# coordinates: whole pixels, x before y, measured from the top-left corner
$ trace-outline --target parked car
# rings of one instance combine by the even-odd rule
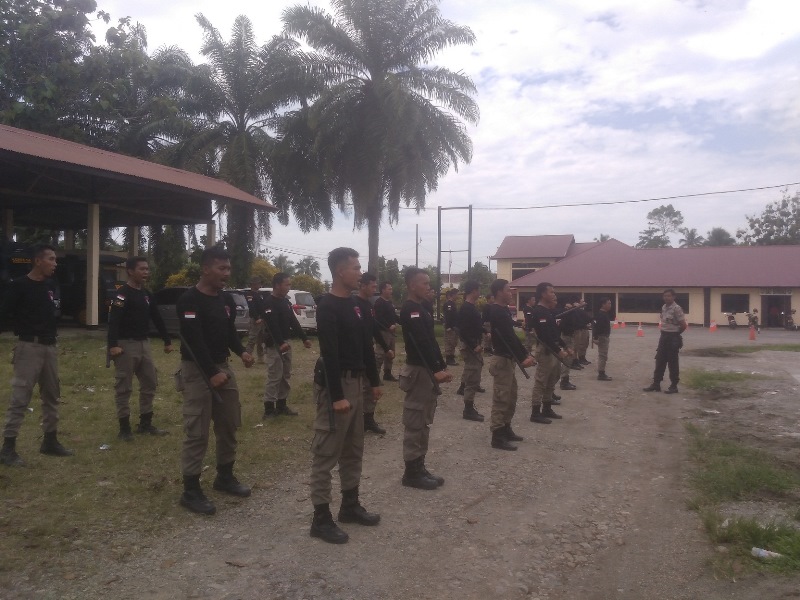
[[[177,334],[179,327],[176,306],[177,301],[184,292],[190,288],[183,286],[177,286],[164,288],[154,293],[155,299],[160,313],[165,323],[167,330],[172,334]],[[226,290],[224,291],[232,296],[236,305],[236,316],[235,323],[236,329],[240,336],[244,336],[248,333],[249,325],[249,315],[248,306],[245,298],[242,294],[235,290]],[[156,333],[156,328],[151,324],[151,333]]]
[[[299,290],[290,290],[287,295],[287,299],[296,315],[302,329],[307,332],[316,332],[317,328],[316,313],[316,303],[312,293],[307,291]],[[268,288],[260,288],[260,291],[268,294],[272,292],[272,287]],[[245,292],[250,290],[236,290],[240,292]]]

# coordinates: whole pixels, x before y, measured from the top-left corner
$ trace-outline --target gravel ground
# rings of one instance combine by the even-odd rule
[[[715,580],[709,563],[716,551],[704,534],[698,516],[687,508],[685,421],[707,419],[700,398],[684,393],[672,396],[641,392],[651,376],[657,331],[647,328],[645,338],[636,338],[634,327],[613,332],[609,372],[614,382],[597,382],[594,364],[572,377],[579,390],[563,393],[562,420],[546,426],[529,423],[531,380],[520,379],[520,400],[513,428],[525,438],[516,453],[490,449],[488,425],[463,421],[455,384],[447,385],[433,424],[427,467],[448,480],[438,491],[414,490],[400,486],[402,429],[398,421],[386,423],[388,435],[367,437],[361,498],[367,508],[381,513],[382,523],[371,529],[346,524],[351,542],[336,547],[308,537],[311,511],[307,488],[308,466],[254,492],[250,499],[218,502],[217,516],[192,520],[192,529],[171,532],[158,539],[130,538],[130,544],[102,557],[86,553],[79,571],[49,578],[20,575],[2,598],[229,599],[485,599],[594,600],[800,598],[800,578],[753,576],[737,581]],[[796,354],[782,353],[771,361],[750,360],[745,368],[782,376],[768,400],[775,405],[796,403]],[[746,331],[710,333],[694,327],[686,336],[686,348],[747,343]],[[796,411],[780,410],[782,440],[796,447],[798,427]],[[742,360],[683,356],[682,367],[718,368]],[[800,337],[786,332],[764,332],[758,343],[796,342]],[[488,416],[490,395],[478,396],[478,409]],[[713,419],[726,419],[725,406],[717,403]],[[483,384],[491,390],[491,379],[485,371]]]

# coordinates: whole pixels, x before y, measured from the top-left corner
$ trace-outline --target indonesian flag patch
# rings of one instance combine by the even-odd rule
[[[420,317],[420,313],[418,312],[413,312],[411,313],[410,314],[410,318],[418,318]]]
[[[231,314],[230,307],[231,306],[225,305],[225,310],[227,318],[228,316],[229,318]]]
[[[354,311],[360,320],[362,317],[362,315],[359,306],[354,306]]]
[[[188,311],[184,313],[184,318],[187,319],[195,319],[196,317],[196,312],[190,312]]]
[[[547,319],[545,318],[543,318],[538,321],[541,323],[546,323],[547,321]]]

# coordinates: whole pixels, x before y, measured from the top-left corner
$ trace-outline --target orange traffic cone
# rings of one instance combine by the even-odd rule
[[[709,332],[716,332],[717,330],[717,326],[716,322],[712,320],[710,323]]]
[[[756,332],[755,328],[752,324],[749,329],[749,341],[755,341],[756,339]]]
[[[639,326],[638,327],[636,336],[639,337],[644,337],[644,333],[641,322],[639,322]]]
[[[625,328],[626,326],[626,322],[621,322],[620,325],[621,328]]]
[[[619,329],[620,326],[618,322],[616,321],[614,321],[612,328],[613,329]]]

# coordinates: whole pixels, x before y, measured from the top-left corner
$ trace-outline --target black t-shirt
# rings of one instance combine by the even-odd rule
[[[532,320],[533,311],[533,307],[526,304],[522,309],[524,317],[524,331],[530,331],[533,329]]]
[[[532,320],[533,328],[541,345],[552,353],[557,353],[566,346],[561,338],[560,332],[555,317],[554,311],[538,303],[533,309],[532,316]]]
[[[380,332],[380,329],[376,322],[375,315],[375,310],[373,304],[367,299],[365,299],[356,294],[355,298],[358,306],[359,306],[364,323],[368,330],[372,332],[371,334],[376,343],[381,347],[384,352],[388,352],[390,349]]]
[[[230,355],[229,349],[240,356],[244,350],[235,327],[236,305],[231,295],[225,292],[212,296],[202,293],[195,287],[191,287],[177,301],[176,308],[181,334],[194,353],[201,369],[210,377],[220,372],[216,365],[225,361]],[[194,361],[182,342],[181,349],[182,360]]]
[[[118,346],[119,339],[147,339],[149,328],[149,322],[151,318],[166,345],[170,345],[171,340],[152,294],[145,288],[137,289],[130,286],[126,283],[118,289],[109,309],[108,332],[108,348]]]
[[[448,300],[443,306],[442,310],[444,319],[444,325],[447,330],[458,326],[458,312],[455,300]]]
[[[50,279],[39,281],[34,280],[26,275],[11,282],[0,306],[0,320],[4,325],[13,321],[13,330],[15,335],[22,336],[38,336],[55,338],[57,334],[57,317],[60,304],[58,289],[54,280]]]
[[[484,334],[482,317],[476,306],[468,301],[464,301],[459,311],[458,318],[459,327],[458,330],[460,338],[470,350],[473,350],[481,344],[482,335]]]
[[[434,320],[430,312],[421,304],[407,299],[402,308],[400,314],[400,324],[402,329],[406,353],[406,362],[411,365],[427,367],[434,373],[445,370],[445,362],[434,333]]]
[[[372,344],[373,329],[366,324],[360,307],[352,296],[343,298],[332,294],[325,294],[317,306],[317,329],[320,346],[320,355],[323,360],[329,392],[333,402],[344,398],[341,382],[342,372],[347,370],[364,371],[372,387],[376,387],[380,385]]]
[[[516,357],[518,360],[523,361],[527,358],[528,354],[514,331],[513,324],[513,320],[506,306],[497,304],[492,304],[488,306],[488,312],[489,322],[491,326],[492,346],[495,354],[512,359]]]
[[[598,311],[595,315],[593,323],[593,337],[596,338],[600,336],[609,336],[611,331],[611,325],[610,312],[602,311]]]
[[[386,330],[393,325],[397,324],[398,321],[394,306],[392,302],[381,297],[378,297],[374,305],[376,321],[382,330]]]
[[[269,334],[266,340],[266,346],[272,346],[275,341],[278,347],[287,342],[293,332],[304,341],[308,339],[301,327],[297,318],[288,299],[284,297],[278,297],[271,294],[264,299],[261,305],[262,311],[260,316],[265,319],[266,329]]]
[[[260,291],[247,290],[247,291],[243,293],[248,305],[248,310],[250,318],[255,319],[260,318],[259,316],[262,310],[262,304],[264,301],[264,294]]]

